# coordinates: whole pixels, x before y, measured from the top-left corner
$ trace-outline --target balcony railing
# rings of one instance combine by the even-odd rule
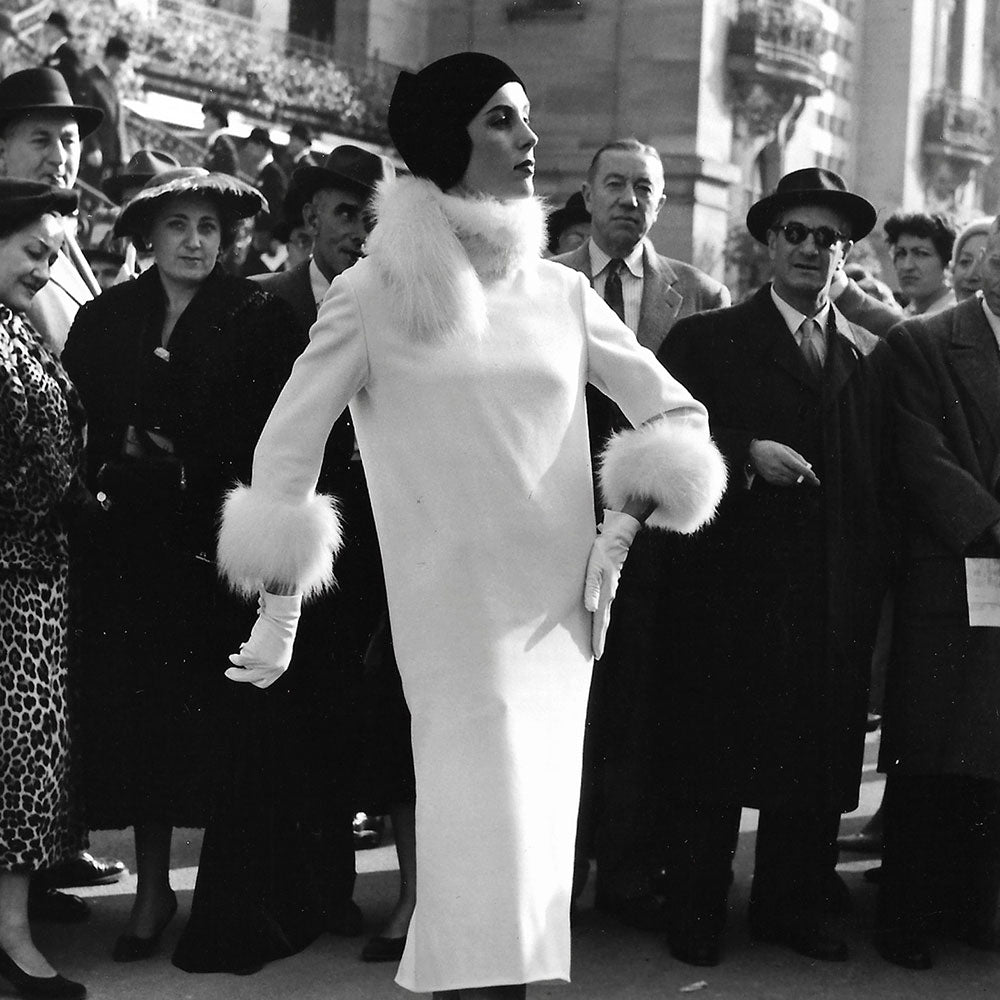
[[[750,81],[770,81],[807,96],[820,93],[824,88],[824,77],[819,66],[823,48],[823,33],[821,16],[817,9],[796,0],[740,0],[736,17],[730,27],[727,50],[727,66],[737,77]]]
[[[997,122],[995,112],[983,100],[949,91],[931,93],[927,99],[924,120],[923,144],[925,153],[944,156],[976,165],[984,165],[992,161],[996,154]]]

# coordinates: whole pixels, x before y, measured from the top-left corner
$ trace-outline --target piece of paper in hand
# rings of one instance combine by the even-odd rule
[[[970,626],[1000,627],[1000,559],[992,558],[967,558],[965,562]]]

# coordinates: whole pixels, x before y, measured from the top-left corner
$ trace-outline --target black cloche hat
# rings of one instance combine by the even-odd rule
[[[877,216],[876,208],[864,198],[848,191],[845,182],[838,174],[820,167],[809,167],[791,172],[780,179],[774,192],[752,205],[746,217],[747,230],[760,242],[766,244],[768,231],[778,215],[787,208],[806,205],[820,205],[830,207],[846,218],[850,226],[850,239],[856,241],[867,235],[874,228]]]

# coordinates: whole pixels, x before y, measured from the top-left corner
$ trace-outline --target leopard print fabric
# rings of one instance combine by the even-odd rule
[[[67,577],[66,538],[57,509],[76,473],[83,446],[83,414],[65,372],[25,322],[0,305],[0,871],[29,871],[51,865],[83,847],[84,831],[73,806],[67,702]]]

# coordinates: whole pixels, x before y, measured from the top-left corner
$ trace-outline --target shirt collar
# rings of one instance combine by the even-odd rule
[[[781,314],[793,336],[797,333],[803,321],[808,317],[783,300],[774,289],[772,284],[770,291],[773,302]],[[827,319],[832,305],[829,299],[822,309],[812,317],[820,326],[822,330],[826,330]]]
[[[601,273],[613,259],[598,246],[592,238],[588,241],[591,270],[591,275],[595,277]],[[633,276],[641,279],[643,275],[643,243],[641,240],[623,260],[626,267]]]
[[[987,321],[1000,347],[1000,317],[993,313],[988,306],[984,298],[980,297],[981,305]]]
[[[318,307],[324,298],[330,286],[331,282],[327,280],[318,267],[314,259],[310,259],[308,270],[313,297]]]

